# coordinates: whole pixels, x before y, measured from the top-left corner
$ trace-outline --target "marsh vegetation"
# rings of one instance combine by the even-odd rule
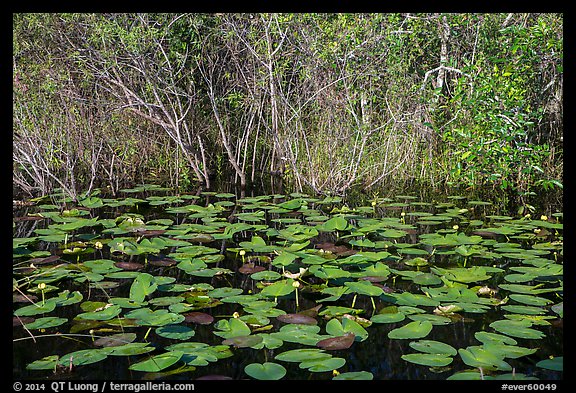
[[[307,14],[48,14],[13,14],[13,376],[20,379],[376,379],[561,379],[563,375],[563,23],[561,14]]]

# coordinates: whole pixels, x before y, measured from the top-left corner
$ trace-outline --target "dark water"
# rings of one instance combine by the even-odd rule
[[[114,380],[141,379],[144,373],[128,370],[129,365],[142,360],[139,356],[131,357],[110,356],[104,361],[59,372],[26,370],[26,364],[52,354],[63,354],[92,347],[91,337],[68,337],[40,336],[59,332],[66,332],[70,325],[66,324],[48,331],[35,333],[35,343],[21,326],[13,327],[13,379],[33,379]],[[406,323],[406,321],[392,324],[373,324],[368,328],[369,338],[362,342],[355,342],[348,350],[330,352],[335,357],[343,357],[347,362],[338,372],[365,370],[371,372],[376,380],[444,380],[458,371],[471,369],[458,356],[454,356],[454,362],[445,368],[435,369],[406,362],[401,359],[401,355],[416,352],[407,345],[413,340],[390,340],[387,336],[389,331]],[[539,349],[535,354],[519,358],[506,360],[517,372],[543,379],[562,379],[562,373],[543,369],[535,366],[537,362],[550,356],[561,356],[563,352],[563,320],[555,320],[551,326],[536,326],[546,335],[543,339],[535,340],[516,339],[519,346]],[[247,379],[243,368],[250,363],[272,361],[277,354],[292,349],[303,348],[298,344],[286,343],[281,348],[256,350],[248,348],[231,348],[235,355],[189,372],[172,375],[165,379],[185,380],[193,379],[206,375],[225,375],[235,379]],[[456,349],[481,344],[473,337],[476,331],[489,330],[488,325],[495,320],[502,319],[502,312],[492,309],[488,313],[478,314],[466,313],[467,320],[441,326],[435,325],[427,340],[437,340],[451,345]],[[245,275],[237,273],[231,277],[191,277],[175,267],[163,268],[148,266],[146,271],[153,275],[175,276],[178,282],[207,282],[216,288],[225,286],[240,287],[246,291],[255,289],[253,280],[247,280]],[[105,301],[107,296],[120,297],[127,295],[131,280],[125,280],[124,285],[104,292],[94,289],[87,295],[83,285],[71,282],[59,289],[79,290],[84,293],[84,300]],[[300,369],[297,363],[281,362],[288,372],[284,379],[332,379],[331,373],[313,373]],[[222,339],[213,334],[212,326],[194,325],[195,335],[192,340],[213,345],[221,344]],[[390,304],[377,300],[375,311],[368,297],[358,296],[355,308],[367,310],[363,317],[369,319],[373,313]],[[14,237],[24,237],[33,235],[33,230],[43,226],[42,221],[20,221],[14,231]],[[204,311],[216,317],[223,316],[230,317],[234,311],[241,311],[241,306],[236,304],[224,304]],[[518,209],[517,203],[507,200],[508,205],[495,205],[483,208],[485,214],[507,214]],[[418,195],[419,201],[442,201],[445,194],[433,196],[429,190],[418,189],[403,194]],[[58,308],[51,315],[66,317],[70,320],[82,310],[76,305]],[[299,310],[315,307],[318,294],[302,292]],[[162,352],[162,348],[175,342],[152,334],[147,339]],[[546,206],[538,207],[539,211],[551,213],[563,209],[557,204],[562,200],[552,198]],[[277,307],[288,312],[297,312],[294,300],[281,300]],[[227,258],[219,264],[236,272],[240,264],[237,259]],[[137,211],[148,219],[176,216],[165,214],[154,215],[154,209],[142,210]],[[92,214],[113,217],[125,209],[107,208]],[[416,291],[409,287],[414,284],[397,280],[394,289]],[[98,251],[91,255],[82,255],[83,260],[111,257]],[[128,329],[138,334],[137,343],[142,340],[148,328]],[[352,295],[343,297],[337,304],[351,306]],[[270,332],[275,331],[284,324],[270,317],[273,328]],[[58,252],[54,245],[43,244],[44,248],[53,252]],[[490,287],[496,287],[502,278],[494,277]],[[325,321],[319,318],[320,333],[324,332]],[[15,217],[25,215],[26,209],[13,212]],[[486,195],[491,195],[489,190],[475,198],[486,200]],[[134,256],[130,260],[142,262],[143,256]],[[74,261],[76,257],[62,256],[63,259]],[[358,201],[371,195],[357,195]],[[256,195],[253,191],[244,193],[245,196]],[[221,192],[235,191],[226,189]],[[89,334],[84,331],[78,334]]]

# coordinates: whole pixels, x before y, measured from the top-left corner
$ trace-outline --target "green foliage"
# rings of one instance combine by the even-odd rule
[[[455,81],[450,92],[444,96],[445,104],[440,122],[451,123],[450,127],[442,128],[441,134],[450,168],[449,177],[452,181],[470,186],[482,184],[491,184],[503,190],[513,190],[522,195],[529,195],[535,191],[561,187],[562,183],[555,177],[560,175],[553,163],[553,145],[559,142],[558,130],[549,130],[545,125],[550,116],[544,98],[555,100],[551,93],[561,76],[562,48],[561,27],[556,19],[549,16],[541,16],[531,24],[513,25],[502,28],[497,27],[502,23],[499,17],[493,15],[485,19],[475,38],[477,42],[476,56],[463,59],[462,70],[474,76],[459,76]]]
[[[562,159],[563,24],[562,14],[376,13],[193,14],[147,13],[142,14],[30,13],[13,15],[14,184],[29,195],[46,194],[58,187],[75,199],[77,191],[100,182],[117,192],[122,183],[148,178],[161,179],[186,191],[198,183],[208,186],[213,173],[222,182],[232,170],[242,182],[250,175],[254,183],[258,173],[279,172],[291,188],[326,194],[345,194],[357,187],[376,188],[415,179],[473,187],[486,184],[520,197],[526,206],[534,193],[562,190]]]

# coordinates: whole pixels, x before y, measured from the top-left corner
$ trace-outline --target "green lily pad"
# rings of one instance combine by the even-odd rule
[[[133,356],[143,354],[154,351],[156,349],[148,344],[150,343],[128,343],[120,345],[109,347],[110,350],[109,355],[112,356]]]
[[[136,333],[121,333],[108,336],[99,338],[94,341],[94,345],[104,347],[113,347],[122,345],[133,342],[137,337]]]
[[[346,363],[345,359],[336,357],[332,357],[327,359],[317,359],[307,360],[300,363],[299,366],[302,369],[307,369],[311,372],[323,372],[335,370],[341,367]]]
[[[433,326],[431,322],[427,321],[413,321],[401,327],[394,329],[388,333],[388,338],[393,339],[416,339],[426,337],[431,331]]]
[[[290,279],[278,281],[262,289],[260,293],[261,295],[275,298],[278,297],[285,296],[292,293],[295,289],[294,285],[293,287],[294,280]]]
[[[254,273],[250,274],[250,278],[251,278],[258,281],[262,280],[269,281],[274,281],[282,277],[282,275],[275,271],[266,270]]]
[[[254,336],[259,337],[263,338],[262,339],[259,343],[256,344],[251,346],[251,348],[256,349],[261,349],[265,348],[270,349],[276,349],[282,347],[284,343],[283,340],[280,339],[271,335],[272,334],[261,333],[259,333]]]
[[[56,307],[56,302],[52,301],[46,301],[43,305],[42,302],[37,302],[37,303],[22,307],[18,309],[14,312],[14,315],[19,316],[33,316],[41,314],[48,313],[52,312]]]
[[[512,300],[525,304],[535,306],[545,306],[549,304],[554,303],[551,300],[541,297],[531,295],[521,294],[510,294],[509,296]]]
[[[286,375],[287,370],[281,365],[276,363],[270,362],[266,362],[262,364],[258,363],[252,363],[245,366],[244,371],[246,374],[258,380],[278,380],[282,378]]]
[[[441,315],[429,314],[415,314],[411,315],[408,315],[408,318],[414,321],[428,321],[434,325],[446,325],[452,323],[452,320],[449,318]]]
[[[318,228],[319,230],[327,232],[338,231],[343,231],[348,229],[349,227],[348,221],[344,217],[340,216],[335,216],[321,224]]]
[[[161,326],[173,324],[177,324],[185,320],[185,317],[182,315],[170,312],[165,309],[161,309],[154,311],[147,308],[133,310],[126,314],[126,318],[136,319],[137,324],[143,326]]]
[[[545,335],[543,332],[531,328],[533,322],[523,319],[521,320],[499,320],[491,323],[489,326],[499,332],[510,336],[515,337],[526,339],[539,339],[545,337]]]
[[[483,348],[495,354],[504,358],[510,358],[515,359],[521,357],[530,355],[534,353],[539,349],[535,348],[527,348],[518,346],[499,343],[488,343],[483,345]]]
[[[513,313],[521,314],[534,315],[542,315],[546,313],[546,310],[542,308],[537,306],[517,305],[505,305],[501,307],[501,308],[506,311]]]
[[[373,380],[374,377],[372,373],[365,371],[359,371],[355,372],[349,372],[341,373],[337,375],[332,379],[334,380]]]
[[[404,360],[413,363],[433,367],[441,367],[446,366],[453,362],[453,358],[442,354],[426,353],[417,353],[413,354],[407,354],[400,356]]]
[[[136,302],[143,302],[147,296],[153,293],[158,287],[153,276],[147,273],[139,273],[134,280],[130,288],[130,298]]]
[[[563,371],[563,356],[559,356],[543,360],[536,363],[536,366],[542,368],[555,371]]]
[[[387,313],[377,314],[371,317],[370,320],[374,323],[394,323],[403,321],[406,317],[407,316],[403,313],[399,312],[394,312],[396,313]]]
[[[305,345],[310,345],[315,346],[317,342],[327,337],[318,334],[320,327],[316,325],[290,324],[280,327],[280,331],[272,333],[270,334],[275,338],[277,338],[287,342],[297,343]]]
[[[226,339],[239,336],[246,336],[251,334],[251,330],[245,322],[237,318],[231,318],[227,320],[224,319],[217,322],[214,326],[218,331],[214,331],[213,333],[218,336]]]
[[[58,363],[59,357],[58,355],[50,355],[38,360],[32,362],[27,365],[25,369],[32,370],[55,370]]]
[[[442,284],[442,280],[436,275],[432,273],[422,273],[415,275],[412,279],[415,284],[426,286],[430,286]]]
[[[432,354],[439,354],[449,356],[453,356],[457,354],[457,350],[455,348],[448,344],[437,341],[431,340],[420,340],[418,341],[413,341],[409,343],[410,347],[421,352]]]
[[[27,329],[31,330],[38,329],[47,329],[53,327],[59,326],[69,321],[65,318],[53,317],[41,317],[43,318],[38,318],[31,322],[24,325]]]
[[[343,336],[348,333],[354,333],[356,341],[363,341],[367,339],[369,334],[362,326],[355,321],[347,318],[343,318],[341,323],[337,318],[332,318],[326,325],[326,332],[333,336]]]
[[[333,356],[321,349],[313,348],[306,348],[304,349],[300,349],[290,350],[280,353],[275,356],[275,360],[290,362],[303,362],[307,360],[318,359],[328,359]]]
[[[259,344],[264,340],[261,336],[253,335],[248,335],[244,336],[237,336],[223,340],[222,344],[235,346],[237,348],[244,348],[257,346]]]
[[[155,329],[156,334],[162,337],[178,340],[187,340],[195,335],[195,331],[187,326],[179,325],[165,325],[159,327]]]
[[[349,292],[357,293],[362,295],[373,296],[379,296],[385,292],[379,287],[374,285],[367,281],[354,281],[352,282],[345,282],[344,285],[349,288]]]
[[[511,345],[515,345],[518,344],[516,340],[508,336],[496,333],[481,331],[474,333],[475,338],[481,342],[485,344],[495,343],[499,343]]]
[[[83,313],[77,315],[77,318],[83,319],[94,320],[102,321],[109,320],[117,316],[121,313],[121,307],[117,305],[106,305],[100,310]]]
[[[183,352],[177,351],[171,351],[153,356],[143,361],[133,364],[129,368],[130,370],[148,372],[158,372],[163,370],[173,365],[179,361],[183,357]]]
[[[476,346],[474,347],[469,347],[465,349],[461,348],[458,352],[464,363],[471,367],[481,367],[485,369],[492,369],[506,371],[512,370],[511,366],[503,360],[503,356],[495,354],[482,347]]]
[[[86,365],[98,362],[103,360],[107,358],[109,351],[104,349],[88,349],[84,350],[80,350],[61,356],[58,362],[59,366],[69,367],[71,363],[73,366],[77,366]]]

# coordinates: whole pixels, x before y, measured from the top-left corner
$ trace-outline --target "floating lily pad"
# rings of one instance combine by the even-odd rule
[[[55,370],[58,364],[59,356],[57,355],[50,355],[38,360],[32,362],[27,365],[25,369],[32,370]]]
[[[327,350],[338,350],[347,349],[351,347],[355,340],[355,334],[350,332],[343,335],[344,336],[333,337],[321,340],[317,342],[316,346],[322,349]]]
[[[137,337],[136,333],[120,333],[109,336],[99,338],[94,341],[94,345],[104,347],[111,347],[118,346],[133,342]]]
[[[531,327],[533,323],[527,320],[523,319],[524,320],[499,320],[491,323],[489,326],[501,333],[514,337],[522,338],[527,339],[539,339],[545,337],[545,334],[539,330],[533,329]]]
[[[297,314],[286,314],[280,315],[276,318],[281,322],[297,324],[315,325],[319,322],[314,318],[306,315],[295,313]]]
[[[230,345],[234,346],[238,348],[242,348],[253,347],[261,343],[264,339],[260,336],[254,335],[248,335],[244,336],[238,336],[226,339],[221,343],[225,345]]]
[[[393,330],[388,333],[388,338],[393,339],[416,339],[426,337],[431,331],[433,326],[431,322],[424,320],[426,321],[414,321]]]
[[[485,344],[494,343],[499,343],[511,345],[516,345],[518,341],[508,336],[496,333],[487,332],[483,331],[479,331],[474,334],[476,339],[480,341]]]
[[[41,301],[34,304],[22,307],[18,309],[14,312],[14,315],[19,316],[33,316],[52,312],[56,307],[56,302],[52,301],[47,301],[43,305]]]
[[[134,271],[139,271],[144,269],[145,268],[144,264],[132,262],[117,262],[113,264],[116,267],[123,270]]]
[[[377,314],[371,317],[370,320],[374,323],[394,323],[403,321],[406,317],[407,316],[403,313],[399,312],[394,312],[396,313],[387,313]]]
[[[150,295],[157,289],[158,285],[156,284],[154,276],[147,273],[141,273],[136,276],[130,288],[130,299],[131,299],[137,302],[141,302],[145,300],[146,296]]]
[[[326,325],[326,332],[331,335],[336,336],[343,336],[349,333],[354,333],[356,341],[363,341],[368,338],[369,334],[360,324],[353,320],[348,318],[343,318],[341,323],[337,318],[332,318]]]
[[[415,275],[412,279],[415,284],[426,286],[432,286],[442,284],[442,280],[436,275],[432,273],[422,273]]]
[[[365,371],[359,371],[355,372],[349,372],[341,373],[337,375],[332,379],[334,380],[373,380],[374,377],[372,373]]]
[[[69,321],[65,318],[55,317],[41,317],[43,318],[38,318],[31,322],[24,324],[25,328],[30,330],[39,329],[46,329],[59,326]]]
[[[401,358],[406,361],[417,364],[422,365],[433,367],[441,367],[446,366],[453,362],[453,358],[442,354],[426,353],[417,353],[413,354],[409,354],[401,355]]]
[[[457,350],[464,363],[471,367],[481,367],[485,369],[490,369],[506,371],[512,370],[512,367],[504,361],[502,355],[498,355],[482,347],[477,346],[473,347],[463,348]]]
[[[315,348],[307,348],[303,349],[299,349],[291,350],[280,353],[275,356],[275,360],[291,362],[302,362],[307,360],[318,359],[328,359],[333,356],[328,353],[324,352],[324,350]]]
[[[142,326],[162,326],[172,324],[177,324],[184,321],[185,317],[183,315],[172,313],[165,309],[161,309],[154,311],[147,308],[142,309],[137,309],[129,312],[126,315],[127,318],[136,319],[136,323]]]
[[[519,294],[512,294],[508,297],[511,299],[524,304],[535,306],[545,306],[549,304],[554,303],[551,300],[541,297],[531,295]]]
[[[261,363],[252,363],[244,367],[244,371],[246,374],[258,380],[278,380],[282,378],[286,375],[287,370],[281,365],[276,363],[270,362]]]
[[[188,327],[181,325],[165,325],[159,327],[155,329],[156,334],[162,337],[178,340],[187,340],[195,335],[195,331]]]
[[[61,356],[58,362],[60,366],[68,367],[72,364],[74,366],[79,366],[86,365],[98,362],[103,360],[107,358],[109,351],[104,349],[88,349],[77,351]]]
[[[109,355],[112,356],[132,356],[139,355],[151,352],[156,349],[148,344],[150,343],[132,343],[134,342],[130,343],[109,347],[110,350]]]
[[[227,320],[224,319],[219,321],[215,324],[215,328],[219,331],[212,332],[216,335],[226,339],[239,336],[247,336],[252,332],[245,322],[237,318],[231,318]]]
[[[307,369],[311,372],[324,372],[329,371],[336,370],[341,367],[346,363],[345,359],[336,357],[332,357],[325,359],[317,359],[307,360],[300,363],[299,366],[302,369]]]
[[[439,354],[449,356],[453,356],[457,354],[457,350],[455,348],[448,344],[437,341],[431,340],[420,340],[418,341],[413,341],[409,343],[410,347],[421,352],[432,354]]]
[[[77,315],[76,318],[82,319],[95,320],[102,321],[111,319],[119,315],[122,310],[120,306],[108,303],[104,303],[102,306],[100,302],[91,303],[96,307],[91,307],[89,311]],[[82,305],[86,306],[87,302]]]
[[[171,351],[165,353],[153,356],[148,359],[142,361],[131,365],[129,369],[136,371],[151,372],[158,372],[163,370],[173,365],[179,361],[183,357],[183,352],[177,351]]]
[[[214,317],[209,314],[201,312],[189,312],[184,314],[185,320],[186,322],[190,323],[194,323],[203,325],[207,325],[211,324],[214,320]]]
[[[536,366],[542,368],[555,371],[563,371],[563,356],[559,356],[543,360],[536,363]]]
[[[265,287],[260,293],[261,295],[275,298],[278,297],[285,296],[294,292],[295,288],[292,284],[295,282],[291,279],[286,280],[278,281],[270,285]]]

